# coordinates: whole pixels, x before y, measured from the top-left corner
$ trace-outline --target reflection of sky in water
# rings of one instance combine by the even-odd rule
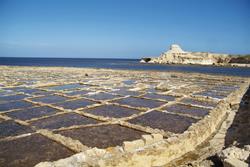
[[[234,67],[221,67],[211,66],[189,65],[173,65],[151,64],[145,64],[139,63],[139,60],[133,59],[81,59],[73,58],[75,59],[66,58],[68,59],[62,58],[0,58],[0,65],[7,65],[30,66],[51,66],[72,67],[76,67],[105,68],[116,69],[139,70],[145,70],[168,71],[173,71],[190,72],[207,73],[218,74],[250,77],[250,68]]]

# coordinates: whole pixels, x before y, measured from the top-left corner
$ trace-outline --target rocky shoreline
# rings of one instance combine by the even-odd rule
[[[197,157],[205,159],[223,148],[220,138],[226,138],[221,136],[220,129],[227,130],[229,126],[223,125],[234,118],[233,112],[238,109],[243,95],[249,87],[250,78],[189,73],[174,72],[140,71],[134,71],[99,69],[51,67],[17,67],[1,66],[0,87],[0,166],[32,166],[36,165],[40,167],[83,166],[167,166],[171,164],[186,165],[192,164],[196,160],[191,161],[181,159],[191,152],[197,151],[203,153]],[[205,149],[201,145],[211,140],[216,149],[211,152],[210,146]],[[180,158],[181,163],[177,162]]]
[[[250,101],[249,96],[250,98],[250,86],[247,91],[244,95],[238,107],[233,107],[232,111],[228,115],[224,122],[222,124],[217,133],[205,142],[196,148],[196,150],[187,154],[180,158],[175,160],[165,167],[171,166],[192,167],[190,166],[197,167],[208,167],[212,166],[221,167],[234,167],[243,166],[248,167],[250,163],[250,155],[249,144],[250,146],[249,136],[250,132],[249,131],[250,121],[249,113]]]
[[[225,54],[214,53],[204,52],[191,52],[183,51],[179,45],[174,44],[172,45],[171,45],[169,50],[163,53],[158,57],[144,58],[142,58],[140,62],[142,63],[163,64],[175,64],[204,65],[211,66],[209,65],[218,66],[222,66],[243,67],[250,67],[250,60],[249,56],[240,56]]]

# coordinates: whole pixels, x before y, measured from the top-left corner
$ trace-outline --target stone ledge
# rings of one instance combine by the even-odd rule
[[[124,142],[123,147],[118,147],[114,150],[110,150],[106,153],[105,157],[100,158],[94,162],[85,158],[82,159],[81,164],[86,164],[90,165],[88,162],[91,162],[91,165],[103,166],[138,166],[142,164],[146,167],[155,166],[162,166],[192,150],[197,146],[207,139],[211,134],[215,133],[218,126],[223,122],[227,115],[228,110],[230,110],[230,102],[234,102],[239,103],[248,86],[248,83],[244,83],[238,91],[233,93],[224,100],[223,100],[202,120],[193,125],[187,130],[182,134],[178,135],[174,135],[165,140],[163,140],[163,136],[159,134],[148,135],[142,136],[142,139],[137,140],[129,142]],[[43,167],[49,167],[50,163],[41,163],[36,166]],[[153,145],[151,144],[156,141],[163,141]],[[140,150],[140,154],[137,153],[138,148]],[[85,155],[88,153],[84,152],[81,154]],[[154,154],[150,154],[150,152],[155,152]],[[147,161],[147,163],[144,162]]]

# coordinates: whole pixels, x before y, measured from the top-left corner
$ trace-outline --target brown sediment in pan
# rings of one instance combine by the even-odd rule
[[[53,161],[70,156],[75,153],[79,153],[79,165],[88,164],[94,166],[137,166],[143,164],[149,164],[153,166],[161,166],[183,155],[187,152],[193,150],[202,142],[208,139],[218,128],[225,118],[231,106],[237,106],[249,81],[247,78],[209,75],[204,74],[168,72],[107,70],[108,69],[91,69],[48,67],[12,67],[2,66],[0,71],[6,75],[0,75],[0,166],[21,166],[25,164],[32,166],[43,161]],[[159,83],[163,84],[168,90],[155,90]],[[72,161],[77,154],[67,160],[67,164]],[[17,146],[15,152],[12,144]]]

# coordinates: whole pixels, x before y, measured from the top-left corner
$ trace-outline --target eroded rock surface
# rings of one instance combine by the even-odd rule
[[[116,70],[49,67],[12,67],[2,66],[0,78],[0,129],[4,127],[4,131],[0,131],[0,166],[33,166],[40,162],[39,166],[156,166],[162,166],[183,155],[193,150],[215,132],[230,111],[232,106],[237,106],[250,82],[248,78],[207,75],[191,73],[127,71]],[[18,147],[7,147],[6,143],[10,146],[14,143],[22,143]],[[163,89],[156,88],[164,82]],[[66,159],[57,160],[71,155],[76,154]],[[25,149],[34,146],[36,149]]]
[[[241,57],[233,56],[232,56],[228,54],[212,53],[208,52],[191,52],[183,51],[179,45],[175,44],[171,45],[169,50],[163,53],[158,57],[147,58],[143,58],[141,62],[144,63],[149,63],[170,64],[190,64],[211,65],[226,65],[245,66],[250,67],[249,64],[249,58],[247,57],[239,56]]]
[[[250,145],[246,145],[244,149],[243,147],[242,149],[235,146],[229,147],[223,150],[219,155],[224,165],[230,167],[230,166],[234,167],[241,166],[245,166],[247,167],[250,163],[249,159],[250,153],[249,149]]]

